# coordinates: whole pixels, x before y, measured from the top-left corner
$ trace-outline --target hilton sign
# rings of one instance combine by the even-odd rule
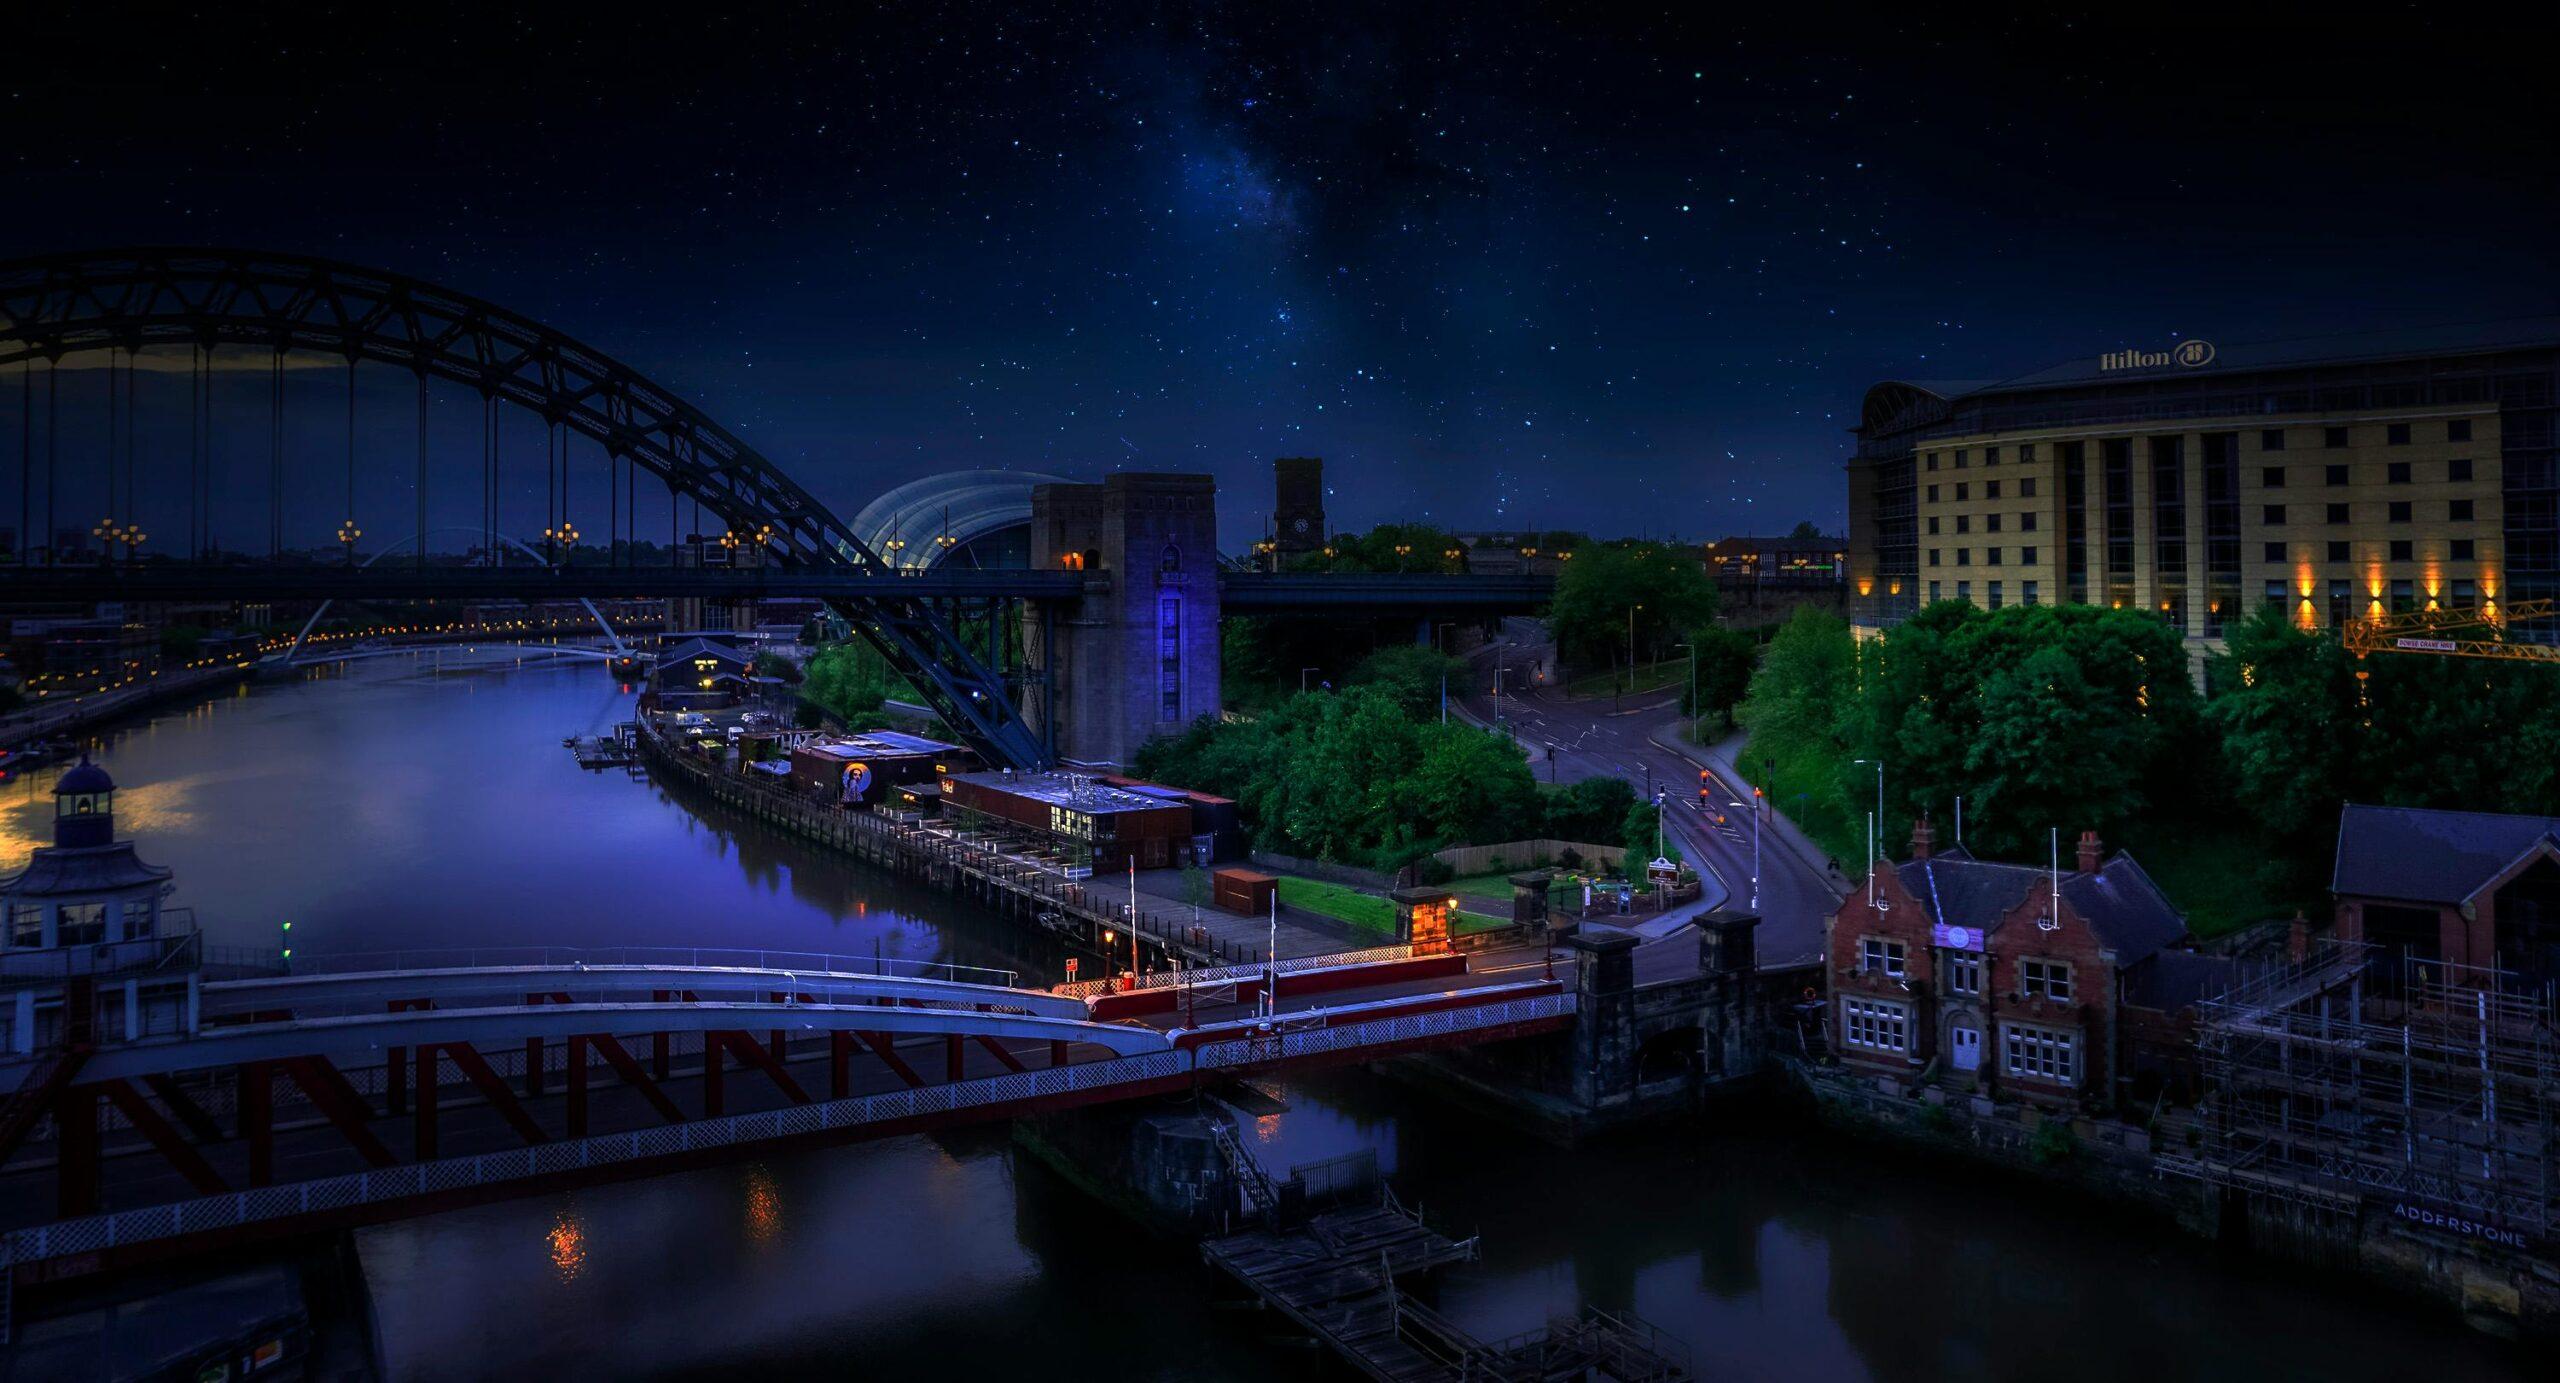
[[[2102,372],[2163,368],[2174,366],[2193,368],[2210,364],[2216,356],[2216,349],[2209,341],[2191,339],[2166,352],[2129,350],[2103,353],[2098,362]]]

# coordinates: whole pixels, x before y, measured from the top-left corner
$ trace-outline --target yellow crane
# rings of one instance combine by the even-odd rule
[[[2553,615],[2560,603],[2545,598],[2471,607],[2443,608],[2395,613],[2347,623],[2339,631],[2342,646],[2361,660],[2373,652],[2400,652],[2560,664],[2560,646],[2510,639],[2508,625]]]

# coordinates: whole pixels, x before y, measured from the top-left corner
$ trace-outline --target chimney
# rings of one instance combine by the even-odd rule
[[[2310,933],[2309,924],[2303,911],[2298,908],[2289,925],[2286,948],[2288,962],[2299,963],[2307,959],[2310,946]]]
[[[1914,860],[1925,860],[1931,857],[1934,844],[1934,828],[1925,812],[1914,824],[1910,841],[1910,857]]]
[[[2084,830],[2079,839],[2077,861],[2078,871],[2082,873],[2095,873],[2099,869],[2103,855],[2100,839],[2095,830]]]

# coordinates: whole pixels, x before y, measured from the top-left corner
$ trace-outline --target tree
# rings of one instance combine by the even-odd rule
[[[1466,667],[1460,660],[1424,646],[1408,643],[1382,648],[1370,654],[1353,667],[1346,679],[1349,684],[1373,686],[1392,697],[1407,716],[1419,719],[1437,719],[1444,687],[1453,680],[1463,689],[1466,679]]]
[[[2269,607],[2231,629],[2215,679],[2222,687],[2207,708],[2208,721],[2220,737],[2223,763],[2238,803],[2273,839],[2300,851],[2335,830],[2338,809],[2352,783],[2360,734],[2351,657],[2333,640],[2292,626],[2281,607]]]
[[[912,689],[868,643],[844,642],[818,650],[806,663],[800,696],[849,724],[875,724],[886,699],[914,695]]]
[[[1549,616],[1561,658],[1582,667],[1613,665],[1625,657],[1631,640],[1637,658],[1661,656],[1683,631],[1708,626],[1717,610],[1716,592],[1700,563],[1682,550],[1661,543],[1626,541],[1576,548],[1573,560],[1563,563]]]
[[[1760,645],[1750,634],[1718,626],[1709,626],[1693,631],[1689,637],[1696,663],[1693,694],[1684,693],[1684,710],[1693,717],[1711,717],[1718,728],[1731,728],[1736,706],[1747,693],[1758,661]]]
[[[2048,828],[2095,829],[2114,836],[2143,804],[2133,729],[2091,688],[2071,654],[2059,647],[2048,647],[1991,676],[1981,692],[1981,726],[1965,751],[1964,765],[1971,834],[1991,856],[2023,857],[2047,839]]]
[[[1609,777],[1580,780],[1546,796],[1544,833],[1551,838],[1603,845],[1621,836],[1628,809],[1636,805],[1636,793],[1625,779]]]
[[[1801,520],[1796,523],[1787,536],[1791,541],[1819,541],[1825,534],[1810,520]]]
[[[1756,740],[1792,748],[1835,739],[1847,711],[1856,646],[1845,622],[1810,605],[1800,608],[1773,637],[1738,711],[1738,717]]]

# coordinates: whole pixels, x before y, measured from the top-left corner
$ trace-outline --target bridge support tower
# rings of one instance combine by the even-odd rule
[[[1076,768],[1125,768],[1138,745],[1220,710],[1220,609],[1214,480],[1204,475],[1120,473],[1097,484],[1048,484],[1034,489],[1030,555],[1035,568],[1081,570],[1088,587],[1078,602],[1052,611],[1046,632],[1054,693],[1048,704],[1023,707],[1061,761]]]

